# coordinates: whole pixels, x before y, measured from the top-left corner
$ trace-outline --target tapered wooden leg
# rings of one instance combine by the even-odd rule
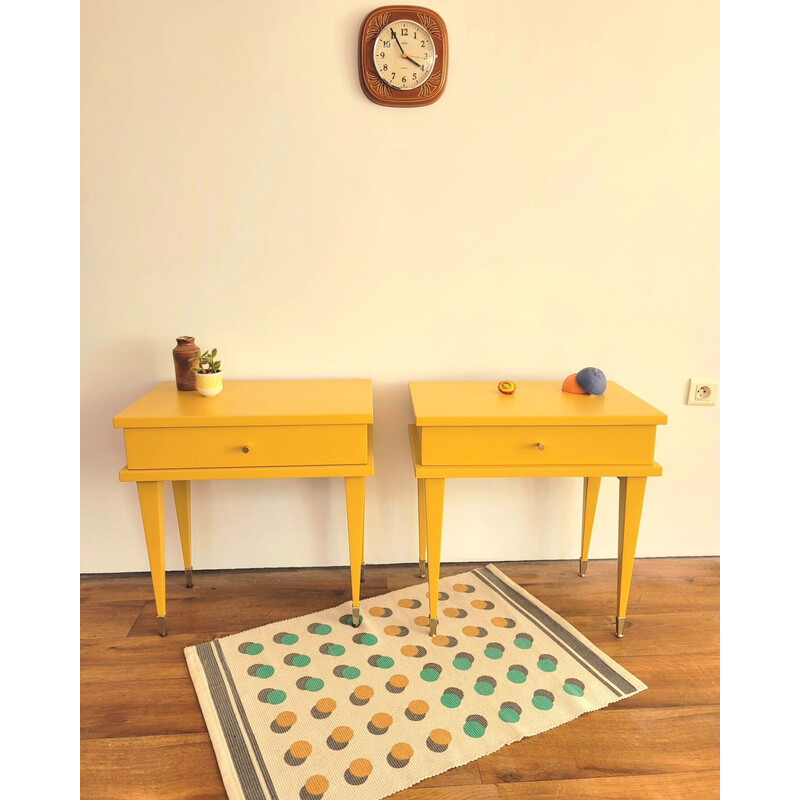
[[[425,511],[425,525],[427,537],[428,562],[429,604],[430,635],[435,636],[438,624],[438,591],[440,571],[441,545],[445,480],[441,478],[425,478],[423,482],[423,488]]]
[[[165,562],[164,507],[164,486],[162,481],[137,482],[137,487],[155,598],[159,631],[161,636],[166,636],[166,595]]]
[[[419,578],[426,578],[427,538],[426,521],[425,498],[424,488],[422,479],[418,479],[418,516],[419,538]]]
[[[583,498],[582,539],[581,555],[579,569],[579,575],[585,578],[588,561],[589,549],[592,533],[600,485],[601,477],[584,477]]]
[[[364,542],[365,486],[365,477],[345,477],[345,484],[348,526],[350,567],[352,598],[352,626],[357,628],[361,621],[360,610],[360,581]]]
[[[193,578],[191,544],[191,481],[172,481],[172,487],[180,536],[187,588],[191,588],[193,584]]]
[[[619,534],[618,551],[616,636],[622,639],[632,575],[646,482],[646,477],[620,477],[619,511]]]

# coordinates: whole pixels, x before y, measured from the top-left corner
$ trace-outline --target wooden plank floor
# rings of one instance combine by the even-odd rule
[[[613,637],[616,567],[615,561],[590,561],[586,579],[578,578],[576,561],[497,563],[498,568],[575,626],[594,643],[647,684],[647,691],[426,781],[391,797],[395,800],[524,800],[528,798],[596,798],[600,800],[701,799],[719,797],[719,649],[719,559],[715,558],[637,559],[623,640]],[[81,797],[85,800],[226,800],[224,789],[182,651],[186,646],[340,604],[349,599],[349,571],[343,568],[307,570],[243,570],[195,572],[193,589],[184,588],[182,572],[167,575],[169,636],[158,637],[150,575],[88,576],[81,578]],[[414,564],[368,568],[362,596],[367,598],[420,582]],[[442,576],[458,574],[479,564],[442,565]]]

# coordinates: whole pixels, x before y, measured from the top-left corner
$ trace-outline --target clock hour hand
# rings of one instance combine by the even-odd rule
[[[421,69],[422,69],[422,65],[418,62],[413,59],[409,56],[407,54],[403,53],[403,57],[410,61],[412,63],[419,67]]]

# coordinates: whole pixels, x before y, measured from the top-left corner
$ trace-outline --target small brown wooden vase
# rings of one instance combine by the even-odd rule
[[[175,369],[177,389],[180,391],[192,391],[196,390],[196,373],[191,369],[197,356],[197,350],[199,349],[195,343],[194,337],[188,336],[177,337],[177,344],[173,351],[173,357]]]

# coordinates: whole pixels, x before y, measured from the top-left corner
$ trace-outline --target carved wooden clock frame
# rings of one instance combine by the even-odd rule
[[[379,105],[398,107],[411,107],[428,105],[438,100],[445,88],[447,74],[448,52],[448,40],[446,27],[441,17],[429,9],[417,6],[393,5],[378,8],[369,13],[362,23],[359,40],[359,73],[362,89],[368,98]],[[425,83],[415,89],[405,90],[395,89],[384,82],[377,73],[373,59],[374,43],[379,32],[390,22],[403,19],[416,21],[430,33],[436,50],[436,58],[433,70]]]

